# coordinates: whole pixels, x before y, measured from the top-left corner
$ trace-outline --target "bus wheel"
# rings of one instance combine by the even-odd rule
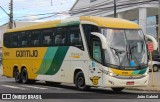
[[[77,89],[82,90],[87,90],[91,87],[87,86],[86,86],[85,82],[85,78],[83,73],[84,72],[80,71],[76,74],[75,79],[75,84]]]
[[[114,90],[112,91],[119,92],[121,91],[125,88],[123,87],[116,87],[111,89]]]
[[[19,72],[17,68],[14,70],[14,76],[16,84],[17,83],[21,83],[22,82],[21,75]]]
[[[26,68],[25,68],[23,69],[22,70],[21,75],[22,79],[22,83],[27,84],[29,83],[28,74]]]

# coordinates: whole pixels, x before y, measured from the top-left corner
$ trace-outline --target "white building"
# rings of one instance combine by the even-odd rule
[[[145,34],[149,34],[155,37],[157,37],[157,33],[158,31],[157,27],[158,17],[158,8],[159,6],[158,1],[160,0],[116,0],[117,10],[117,15],[120,19],[121,18],[133,21],[139,24],[142,28]],[[77,0],[75,4],[73,6],[70,11],[70,14],[73,16],[90,15],[94,16],[98,16],[113,17],[114,11],[114,0]]]

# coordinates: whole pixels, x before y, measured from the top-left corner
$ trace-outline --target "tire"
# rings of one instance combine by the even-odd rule
[[[111,89],[114,90],[112,91],[119,92],[121,91],[125,88],[123,87],[116,87]]]
[[[154,72],[158,72],[158,66],[157,65],[153,65],[153,70]]]
[[[20,74],[18,69],[16,68],[13,73],[14,74],[15,82],[18,83],[22,83],[22,81],[21,74]]]
[[[86,86],[85,82],[85,78],[83,73],[84,72],[80,71],[75,75],[75,84],[77,89],[80,90],[86,90],[90,89],[90,86]]]
[[[58,86],[62,83],[55,82],[45,81],[47,85],[52,86]]]
[[[27,84],[31,81],[28,79],[28,73],[25,67],[24,70],[23,68],[21,73],[22,83]]]

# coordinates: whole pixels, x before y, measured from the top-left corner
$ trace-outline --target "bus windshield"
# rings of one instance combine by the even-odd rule
[[[109,66],[113,68],[128,69],[135,69],[146,68],[147,64],[147,51],[145,42],[144,37],[142,30],[130,30],[126,29],[121,30],[117,29],[112,29],[102,28],[101,31],[101,33],[105,36],[108,43],[107,47],[108,48],[104,50],[105,56],[105,62],[104,60],[106,66]]]

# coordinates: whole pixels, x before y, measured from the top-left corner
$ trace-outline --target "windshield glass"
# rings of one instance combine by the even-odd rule
[[[104,28],[101,30],[103,35],[105,36],[108,43],[107,48],[104,52],[105,58],[105,63],[108,67],[108,65],[112,65],[117,68],[133,69],[140,68],[141,68],[147,65],[147,52],[145,43],[144,36],[141,30],[127,30],[109,29]]]

